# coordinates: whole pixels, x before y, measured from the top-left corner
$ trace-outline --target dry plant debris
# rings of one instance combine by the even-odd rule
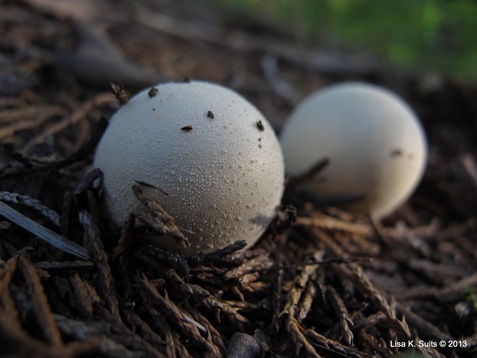
[[[39,232],[23,230],[17,221],[0,216],[0,354],[14,356],[65,357],[97,356],[104,357],[236,357],[238,351],[268,357],[308,356],[313,357],[385,357],[406,352],[411,344],[425,357],[474,357],[477,352],[477,214],[475,107],[476,88],[446,80],[432,91],[421,86],[424,79],[415,74],[397,79],[375,63],[342,59],[334,64],[319,62],[285,35],[245,17],[241,27],[216,10],[189,4],[188,12],[175,1],[143,1],[130,18],[128,2],[91,2],[72,23],[69,10],[53,0],[3,1],[0,5],[2,37],[0,41],[0,202],[41,227],[81,247],[87,254],[80,259],[37,238]],[[380,224],[300,195],[291,182],[275,222],[255,246],[246,250],[243,242],[192,258],[184,258],[179,251],[159,249],[150,242],[148,229],[135,224],[140,220],[161,233],[172,233],[182,246],[188,243],[165,209],[148,197],[143,182],[134,187],[141,205],[118,232],[111,229],[101,210],[101,173],[90,168],[90,158],[112,112],[118,107],[108,88],[110,82],[124,85],[128,92],[134,90],[118,76],[98,86],[97,79],[83,76],[85,67],[70,71],[57,64],[58,54],[71,53],[76,67],[80,52],[93,47],[100,52],[115,54],[114,67],[127,56],[136,63],[133,71],[148,67],[166,79],[201,78],[226,84],[245,94],[269,117],[277,130],[297,99],[314,89],[338,79],[370,79],[393,88],[400,88],[415,106],[428,132],[432,153],[425,178],[410,202]],[[89,25],[99,23],[109,32],[84,35]],[[82,30],[80,49],[75,52],[73,38]],[[114,77],[118,74],[113,67],[106,75]],[[259,25],[263,32],[258,36],[253,32]],[[326,164],[325,160],[312,170],[319,170]],[[203,115],[215,121],[212,111]]]

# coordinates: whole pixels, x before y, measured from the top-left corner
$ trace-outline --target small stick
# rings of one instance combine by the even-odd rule
[[[31,301],[33,305],[32,312],[38,324],[42,329],[43,336],[50,345],[62,347],[63,343],[61,338],[61,334],[56,324],[40,277],[37,270],[30,261],[25,256],[19,256],[18,265],[26,281]]]
[[[110,83],[110,89],[112,93],[116,98],[121,106],[125,105],[129,100],[129,98],[124,89],[122,85],[114,84],[115,83]]]
[[[56,171],[83,160],[87,160],[93,154],[95,149],[107,127],[109,123],[107,119],[102,115],[90,139],[84,144],[74,153],[70,156],[56,162],[50,163],[40,166],[35,166],[28,168],[24,168],[0,174],[0,179],[1,179],[36,173]]]
[[[60,221],[60,217],[58,213],[44,205],[38,200],[25,195],[22,195],[17,193],[2,191],[0,191],[0,200],[22,205],[32,208],[38,212],[56,226],[59,226]]]
[[[294,188],[295,186],[304,182],[311,179],[329,165],[330,161],[328,158],[325,158],[320,160],[304,173],[294,177],[290,178],[287,185],[289,189]]]
[[[88,114],[92,110],[97,107],[98,107],[112,103],[114,101],[114,97],[109,92],[105,92],[97,95],[84,103],[74,112],[69,116],[65,118],[61,121],[50,126],[42,133],[36,136],[30,143],[39,143],[43,141],[47,136],[55,134],[78,122]]]

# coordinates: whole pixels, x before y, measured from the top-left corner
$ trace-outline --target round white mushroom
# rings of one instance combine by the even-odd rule
[[[302,188],[325,200],[334,200],[342,198],[363,198],[345,206],[349,209],[366,213],[376,218],[382,217],[390,213],[404,202],[414,191],[424,172],[427,156],[427,147],[424,132],[417,117],[406,103],[390,91],[377,86],[361,83],[345,83],[328,87],[304,100],[293,112],[286,123],[281,136],[281,141],[287,173],[291,176],[297,176],[307,172],[321,159],[329,158],[329,165],[310,179],[302,184]]]
[[[284,164],[280,146],[273,129],[261,113],[245,99],[231,90],[212,83],[195,81],[184,83],[166,83],[140,92],[114,114],[96,152],[94,166],[100,168],[104,174],[105,203],[111,218],[116,225],[121,225],[128,214],[138,206],[139,202],[133,194],[131,188],[138,180],[161,189],[147,191],[171,215],[191,245],[185,254],[194,255],[200,251],[205,252],[221,248],[238,240],[245,240],[249,244],[253,244],[265,230],[274,216],[283,192],[284,176]],[[165,235],[160,243],[167,247],[171,245],[171,241]]]

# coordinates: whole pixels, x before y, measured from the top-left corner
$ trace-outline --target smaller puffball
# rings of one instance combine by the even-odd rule
[[[361,83],[346,83],[332,86],[312,95],[301,103],[293,112],[286,123],[281,136],[281,143],[288,175],[295,176],[306,173],[319,161],[324,158],[329,158],[329,165],[310,180],[304,182],[301,187],[326,200],[343,198],[362,197],[359,201],[345,205],[347,209],[366,213],[375,218],[380,218],[390,213],[399,206],[413,193],[424,172],[427,158],[427,148],[425,136],[418,118],[406,103],[390,91],[377,86]]]

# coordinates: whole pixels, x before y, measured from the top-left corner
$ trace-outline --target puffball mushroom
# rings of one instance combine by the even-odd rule
[[[404,101],[388,90],[377,86],[363,83],[344,83],[331,86],[310,96],[297,106],[286,122],[281,135],[281,142],[287,173],[291,176],[297,176],[310,170],[320,159],[328,158],[330,164],[312,178],[302,184],[302,188],[323,199],[354,197],[362,196],[362,200],[344,206],[349,209],[366,213],[375,218],[380,218],[390,213],[404,202],[414,191],[424,172],[427,156],[427,147],[424,132],[416,115]]]
[[[143,91],[134,96],[111,117],[110,124],[99,143],[94,160],[94,166],[103,170],[104,201],[113,222],[120,227],[126,217],[139,203],[131,189],[137,181],[147,183],[162,190],[150,191],[154,198],[175,220],[175,224],[180,227],[192,246],[184,254],[191,255],[221,248],[238,240],[243,240],[252,245],[264,231],[274,216],[281,199],[284,183],[284,163],[279,142],[270,124],[254,106],[238,94],[219,85],[198,81],[180,83],[165,83]],[[172,245],[165,235],[160,244],[166,247]]]

